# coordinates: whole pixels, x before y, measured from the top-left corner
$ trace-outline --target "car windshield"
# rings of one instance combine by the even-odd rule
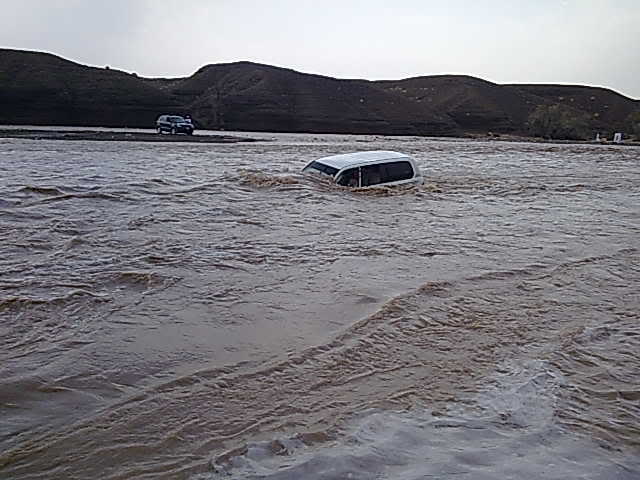
[[[338,171],[338,169],[319,162],[317,161],[313,161],[303,169],[303,172],[319,172],[330,176],[334,176]]]
[[[179,116],[170,116],[172,117],[168,117],[168,121],[173,122],[185,122],[185,120],[183,117]]]

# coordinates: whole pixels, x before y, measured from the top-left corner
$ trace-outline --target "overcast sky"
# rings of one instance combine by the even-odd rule
[[[0,46],[50,52],[80,63],[121,69],[144,76],[188,76],[205,64],[247,60],[342,78],[397,79],[413,76],[447,73],[469,74],[499,83],[571,83],[604,86],[640,100],[640,0],[361,0],[0,0]]]

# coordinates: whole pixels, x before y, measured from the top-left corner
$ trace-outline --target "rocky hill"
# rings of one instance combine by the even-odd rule
[[[211,65],[201,69],[192,76],[172,86],[171,92],[180,98],[184,105],[188,105],[194,117],[208,124],[227,129],[287,131],[332,132],[433,135],[457,133],[458,126],[448,115],[434,111],[427,111],[412,100],[380,88],[375,83],[361,80],[342,80],[315,75],[304,74],[291,70],[244,62],[229,64]]]
[[[591,126],[595,130],[599,130],[604,132],[619,131],[623,132],[629,128],[629,116],[635,112],[640,112],[640,100],[633,100],[609,89],[598,87],[590,87],[575,85],[555,85],[533,84],[529,85],[521,84],[519,85],[504,85],[505,89],[524,94],[528,98],[537,99],[547,105],[559,105],[576,110],[589,117]]]
[[[394,81],[374,81],[334,78],[297,72],[292,70],[247,62],[207,65],[188,78],[148,79],[113,69],[88,67],[45,53],[0,49],[0,123],[9,124],[152,127],[157,116],[163,113],[190,113],[200,128],[235,130],[432,135],[450,135],[498,133],[529,134],[532,113],[558,104],[571,116],[579,117],[583,131],[624,131],[633,112],[640,110],[640,102],[603,88],[555,85],[499,85],[469,76],[448,75],[426,76]]]
[[[178,109],[182,106],[169,94],[135,76],[121,71],[83,66],[50,54],[34,52],[0,49],[0,124],[107,126],[149,126],[160,111]]]
[[[508,90],[501,86],[475,77],[456,75],[440,75],[419,77],[396,81],[385,81],[376,83],[386,90],[403,96],[420,105],[426,110],[433,110],[446,113],[460,129],[466,132],[517,132],[521,130],[530,112],[541,100],[535,99],[523,92]]]

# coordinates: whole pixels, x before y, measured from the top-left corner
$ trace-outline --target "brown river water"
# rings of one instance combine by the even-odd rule
[[[255,134],[267,141],[236,144],[193,144],[0,139],[0,479],[427,479],[640,479],[640,147],[539,144],[371,136]],[[374,149],[396,150],[414,155],[427,181],[422,187],[352,191],[299,175],[307,160],[331,154]]]

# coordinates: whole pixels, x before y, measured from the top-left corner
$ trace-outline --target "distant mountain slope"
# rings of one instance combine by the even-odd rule
[[[463,131],[474,132],[512,132],[521,130],[532,107],[532,101],[527,95],[517,91],[508,90],[497,84],[469,76],[453,75],[439,75],[412,78],[395,81],[381,81],[377,83],[386,90],[398,93],[430,110],[447,113]]]
[[[469,76],[451,75],[426,76],[394,81],[348,80],[301,73],[293,70],[248,62],[205,65],[190,77],[169,79],[147,79],[112,69],[88,67],[45,53],[0,49],[0,124],[32,124],[152,127],[157,116],[163,113],[190,113],[200,128],[238,130],[431,135],[453,135],[494,132],[527,134],[529,116],[539,107],[562,105],[588,123],[587,130],[606,132],[624,129],[630,113],[640,110],[640,102],[603,88],[555,85],[500,85]]]
[[[202,68],[191,77],[174,86],[172,92],[192,109],[194,116],[220,128],[235,129],[290,131],[373,133],[433,135],[458,133],[458,126],[449,116],[431,111],[425,111],[414,102],[400,95],[380,89],[372,82],[361,80],[339,80],[333,78],[299,73],[292,70],[245,62],[211,65]]]
[[[606,131],[624,131],[627,126],[625,122],[631,113],[640,109],[640,101],[631,99],[606,88],[574,85],[533,84],[504,85],[505,90],[510,90],[524,95],[528,98],[535,98],[543,100],[546,104],[561,104],[582,111],[592,119],[594,129]]]
[[[50,54],[14,50],[0,49],[0,123],[15,124],[79,125],[88,126],[150,126],[157,116],[157,112],[180,107],[170,94],[157,88],[130,74],[121,71],[83,66]]]

